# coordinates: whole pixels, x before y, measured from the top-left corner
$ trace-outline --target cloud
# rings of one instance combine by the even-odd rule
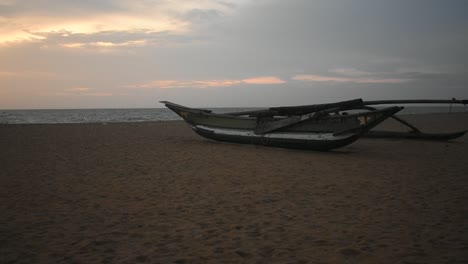
[[[3,77],[9,78],[10,77],[21,77],[22,75],[22,73],[15,72],[9,71],[0,71],[0,78]]]
[[[71,51],[75,50],[98,51],[102,51],[106,52],[113,51],[129,51],[133,48],[143,47],[152,45],[160,47],[169,46],[175,43],[181,43],[193,41],[193,37],[183,36],[173,32],[154,32],[144,29],[139,30],[117,31],[104,31],[91,34],[75,33],[63,30],[56,32],[35,32],[34,35],[40,40],[33,44],[29,43],[21,42],[24,47],[32,47],[38,43],[41,49],[58,50],[63,49]]]
[[[68,39],[72,39],[77,36],[92,35],[110,36],[106,32],[138,32],[148,34],[160,32],[170,32],[174,34],[179,34],[188,31],[188,23],[174,18],[163,17],[159,16],[156,18],[148,18],[128,15],[114,14],[108,15],[100,15],[95,17],[73,18],[28,17],[22,18],[23,17],[15,18],[15,24],[11,26],[4,26],[0,28],[0,43],[4,45],[12,45],[23,42],[44,42],[51,37],[62,40],[64,42]]]
[[[75,87],[71,88],[65,89],[65,91],[70,92],[78,92],[87,91],[91,90],[91,88],[85,87]]]
[[[291,79],[300,81],[323,82],[327,82],[350,83],[362,83],[360,84],[368,83],[372,83],[391,84],[402,83],[411,81],[410,79],[388,78],[364,78],[360,77],[354,78],[338,77],[318,75],[296,75]]]
[[[55,79],[59,79],[60,77],[57,73],[45,71],[0,71],[0,79],[20,78],[35,79],[51,80]]]
[[[328,71],[335,74],[333,75],[316,75],[312,74],[298,75],[292,77],[292,80],[300,81],[319,82],[351,83],[362,84],[370,83],[379,84],[396,84],[408,82],[413,80],[412,78],[408,78],[408,75],[404,74],[400,74],[381,72],[372,72],[364,71],[353,68],[335,68]]]
[[[185,1],[156,0],[150,1],[141,0],[129,1],[121,0],[92,2],[60,1],[45,0],[26,4],[20,1],[6,1],[0,2],[1,9],[0,14],[0,44],[10,46],[25,42],[47,42],[48,38],[60,33],[63,43],[67,43],[66,39],[77,34],[93,35],[108,32],[142,32],[148,34],[167,32],[174,34],[190,34],[195,24],[217,19],[224,14],[232,12],[233,8],[224,3],[213,0]],[[101,42],[118,44],[107,39]],[[137,44],[153,44],[149,42],[140,42]],[[82,47],[89,43],[82,43]]]
[[[333,69],[329,70],[330,72],[346,76],[354,76],[352,77],[359,76],[365,76],[372,75],[372,73],[355,69],[356,68],[335,68],[337,69]]]
[[[154,88],[167,89],[180,88],[210,88],[225,87],[239,85],[243,84],[264,85],[273,85],[286,83],[285,81],[277,77],[273,76],[260,76],[244,79],[234,80],[236,79],[212,80],[193,80],[189,81],[173,80],[158,80],[140,84],[133,85],[129,85],[126,87],[131,88],[149,89]]]
[[[241,82],[234,80],[205,80],[191,81],[169,80],[155,80],[157,81],[152,81],[145,83],[134,85],[130,85],[126,87],[133,88],[141,88],[145,89],[158,88],[163,89],[184,88],[199,88],[222,87],[235,85]]]
[[[95,92],[97,93],[84,93],[81,95],[86,96],[101,97],[106,97],[113,96],[113,93],[101,93]]]
[[[75,97],[79,96],[80,97],[84,96],[87,97],[110,97],[115,95],[112,93],[97,93],[99,92],[93,93],[82,93],[78,94],[63,92],[59,92],[55,93],[56,96]]]
[[[53,94],[57,96],[78,97],[83,97],[81,96],[90,97],[109,97],[114,95],[113,93],[96,91],[92,88],[88,87],[70,87],[72,88],[67,88],[60,92],[57,92]]]
[[[262,77],[258,77],[250,78],[242,80],[243,83],[250,84],[281,84],[285,83],[285,81],[277,77],[271,76],[260,76]]]
[[[134,40],[121,42],[100,41],[96,42],[74,42],[64,43],[60,45],[65,48],[76,49],[92,48],[111,49],[127,47],[133,47],[149,45],[147,44],[151,42],[150,41],[146,39],[142,39],[138,40]]]

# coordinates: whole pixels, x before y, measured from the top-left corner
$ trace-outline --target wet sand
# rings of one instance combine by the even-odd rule
[[[449,142],[438,142],[374,139],[361,139],[351,145],[332,152],[301,151],[214,142],[198,137],[183,121],[142,123],[35,125],[0,125],[0,263],[468,263],[468,136]],[[446,131],[468,128],[468,114],[409,116],[425,130]],[[388,123],[386,127],[400,129],[399,125]]]

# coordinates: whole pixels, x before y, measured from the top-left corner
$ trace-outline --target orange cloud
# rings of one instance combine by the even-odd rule
[[[81,96],[100,97],[106,97],[115,95],[111,93],[94,91],[94,89],[93,88],[85,87],[74,87],[65,89],[61,92],[58,92],[54,95],[61,96]]]
[[[285,81],[277,77],[271,76],[263,76],[259,77],[256,77],[242,80],[243,83],[250,84],[281,84],[285,83]]]
[[[237,85],[241,83],[241,81],[235,80],[204,80],[200,81],[193,81],[195,87],[203,88],[216,87],[223,87]]]
[[[57,96],[75,97],[83,97],[81,96],[90,97],[109,97],[114,95],[111,93],[104,93],[100,92],[90,93],[78,93],[62,92],[58,92],[54,94]]]
[[[19,78],[39,79],[55,79],[59,78],[59,75],[55,73],[51,72],[33,71],[0,71],[0,79],[15,78]]]
[[[100,41],[101,42],[74,42],[61,44],[60,46],[65,48],[72,49],[84,49],[91,48],[95,51],[102,52],[109,52],[116,51],[112,49],[127,47],[139,47],[143,46],[148,45],[152,42],[146,39],[140,39],[138,40],[129,41],[121,42],[112,42],[108,41],[104,42]]]
[[[113,94],[111,93],[100,93],[96,92],[98,93],[84,93],[81,95],[86,96],[101,97],[106,97],[113,96]]]
[[[265,85],[278,84],[282,84],[286,82],[281,79],[273,76],[255,77],[246,79],[236,80],[231,80],[227,79],[223,80],[198,80],[190,81],[168,80],[164,80],[150,81],[152,82],[126,86],[129,88],[158,88],[162,89],[183,88],[208,88],[225,87],[238,85],[243,84]]]
[[[206,0],[194,1],[111,1],[102,6],[107,9],[95,9],[93,5],[60,3],[58,8],[48,8],[54,1],[46,1],[41,5],[34,5],[34,9],[21,1],[9,0],[0,0],[0,6],[8,7],[0,18],[0,45],[14,45],[20,42],[43,41],[49,38],[48,34],[63,32],[62,37],[67,38],[74,34],[88,35],[106,32],[132,32],[139,30],[149,34],[164,32],[174,34],[183,34],[191,31],[193,22],[183,15],[193,10],[215,10],[224,14],[232,13],[233,9],[224,3],[229,1]],[[119,46],[111,45],[106,48],[114,48]],[[99,46],[104,43],[94,43]]]
[[[85,87],[75,87],[71,88],[65,89],[65,91],[74,92],[78,92],[87,91],[91,90],[91,88]]]
[[[61,36],[65,38],[73,34],[94,34],[102,32],[118,31],[133,31],[137,29],[141,29],[148,33],[163,32],[182,33],[188,31],[189,23],[179,19],[165,15],[153,16],[147,16],[139,14],[120,14],[116,13],[112,14],[100,14],[93,16],[84,16],[77,18],[50,16],[33,16],[15,17],[15,23],[11,23],[6,19],[0,19],[9,26],[0,27],[0,44],[9,45],[21,42],[27,42],[44,40],[48,38],[47,33],[62,33]],[[112,46],[116,43],[104,42],[94,42],[93,45],[103,45]]]
[[[163,89],[182,88],[201,88],[220,87],[224,87],[229,86],[236,85],[241,83],[241,81],[231,80],[206,80],[190,81],[168,80],[156,80],[158,81],[153,81],[146,83],[134,85],[129,85],[128,88],[159,88]]]
[[[5,71],[0,71],[0,77],[16,77],[21,76],[21,74],[17,72]]]

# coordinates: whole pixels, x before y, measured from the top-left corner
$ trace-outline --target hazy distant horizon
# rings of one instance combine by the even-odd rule
[[[138,107],[130,108],[68,108],[32,108],[30,109],[22,108],[0,109],[0,111],[6,112],[11,111],[54,111],[61,110],[65,111],[74,110],[80,111],[81,110],[85,111],[87,110],[91,111],[96,110],[160,110],[162,109],[167,110],[167,107],[163,106],[164,107],[154,107],[136,108]],[[450,104],[394,104],[396,105],[403,106],[410,109],[432,109],[447,109],[447,113],[450,108]],[[222,107],[213,107],[207,106],[202,108],[215,110],[220,109],[241,109],[240,111],[256,109],[266,109],[272,107],[277,107],[274,105],[269,106],[248,106],[244,107],[240,106]],[[460,104],[453,104],[452,107],[453,109],[457,109],[468,112],[468,107]],[[200,108],[200,106],[194,105],[184,105],[193,108]],[[299,106],[297,105],[280,105],[283,106]],[[376,108],[382,108],[386,106],[381,106]]]

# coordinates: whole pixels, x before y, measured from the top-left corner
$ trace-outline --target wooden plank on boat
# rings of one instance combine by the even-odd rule
[[[427,99],[396,100],[384,100],[366,101],[362,101],[362,99],[355,99],[353,100],[345,101],[333,103],[323,104],[306,105],[298,106],[274,107],[268,109],[264,109],[244,111],[239,112],[225,113],[228,115],[232,115],[236,116],[247,115],[256,116],[264,114],[279,115],[300,115],[314,112],[322,110],[339,106],[347,106],[351,108],[358,108],[361,106],[378,105],[393,104],[397,105],[398,104],[459,104],[468,105],[468,100],[461,100],[453,99],[449,100]]]
[[[277,115],[302,115],[306,114],[320,111],[333,108],[340,107],[344,109],[346,108],[350,109],[351,108],[357,108],[363,105],[363,99],[352,99],[354,100],[343,101],[334,103],[320,104],[311,105],[297,106],[275,107],[268,109],[273,112]]]
[[[358,108],[362,106],[363,100],[361,99],[355,99],[351,100],[332,103],[322,104],[306,105],[296,106],[274,107],[267,109],[263,109],[246,111],[238,112],[226,113],[226,115],[235,115],[233,116],[248,115],[253,116],[268,115],[272,116],[275,115],[279,116],[298,115],[302,115],[316,112],[333,108],[340,107],[343,109],[347,109]]]
[[[294,116],[287,118],[270,122],[260,123],[255,127],[254,132],[255,134],[259,135],[271,132],[282,128],[287,127],[292,125],[306,120],[311,118],[316,114],[314,113],[304,115],[300,116]]]
[[[338,112],[344,109],[347,109],[347,106],[341,106],[339,107],[331,108],[320,111],[299,116],[293,116],[288,118],[267,122],[257,124],[256,128],[254,130],[255,134],[263,134],[267,133],[283,128],[314,118],[318,118],[324,115],[331,113]]]
[[[272,112],[268,109],[259,109],[257,110],[252,110],[236,112],[232,112],[224,113],[225,115],[240,116],[255,116],[259,115],[263,113],[268,113]]]

